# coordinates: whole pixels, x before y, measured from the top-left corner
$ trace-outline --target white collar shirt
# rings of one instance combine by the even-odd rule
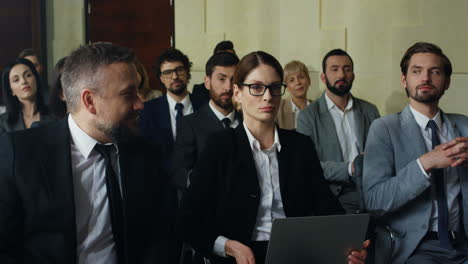
[[[252,236],[252,241],[269,241],[271,230],[273,220],[277,218],[286,218],[282,201],[279,180],[279,174],[277,152],[281,152],[281,145],[280,143],[277,129],[275,127],[274,141],[273,145],[267,149],[261,149],[259,141],[254,137],[244,123],[244,128],[247,135],[252,152],[256,169],[261,192],[260,203],[258,210],[257,217]]]
[[[348,174],[352,176],[351,166],[352,162],[359,153],[363,151],[358,148],[359,145],[357,140],[356,131],[355,111],[353,106],[354,102],[352,96],[349,96],[348,103],[344,111],[343,111],[333,103],[325,92],[325,97],[328,109],[334,122],[335,128],[340,145],[342,157],[344,162],[349,162],[348,170]]]
[[[456,173],[456,169],[450,167],[443,169],[445,185],[445,190],[449,213],[449,231],[459,231],[460,207],[458,197],[460,193],[460,187],[458,174]],[[428,152],[432,150],[432,134],[431,130],[427,125],[430,119],[410,106],[409,106],[423,137]],[[439,139],[441,144],[450,141],[450,137],[448,131],[447,124],[443,122],[440,110],[432,119],[436,123]],[[436,195],[434,185],[431,185],[431,191],[433,208],[430,219],[430,225],[429,229],[438,232],[438,209]],[[431,176],[427,174],[421,164],[419,158],[417,161],[420,168],[424,175],[431,181]]]
[[[105,177],[106,173],[106,167],[104,158],[93,148],[98,142],[83,131],[73,119],[72,115],[68,115],[68,121],[71,138],[70,143],[72,172],[74,193],[77,240],[77,264],[98,263],[117,263],[117,258],[115,244],[112,231],[109,202],[107,196],[107,190]],[[115,149],[111,154],[112,162],[117,175],[120,175],[118,163],[118,149],[115,144]]]
[[[291,97],[290,97],[292,109],[292,111],[295,115],[294,125],[295,129],[297,126],[297,122],[299,114],[299,112],[302,110],[298,107],[297,107]],[[306,102],[306,106],[307,106],[311,103],[310,102],[308,99]]]
[[[171,126],[173,138],[175,141],[176,137],[176,119],[177,111],[175,107],[177,103],[169,94],[166,94],[167,98],[169,107],[170,118],[171,122]],[[193,113],[193,109],[189,94],[187,94],[184,99],[180,102],[184,105],[184,107],[182,111],[184,116]]]
[[[210,99],[209,106],[218,119],[221,121],[225,118],[228,118],[231,122],[230,121],[230,126],[231,128],[235,128],[237,127],[239,123],[238,119],[235,118],[235,110],[231,111],[228,115],[225,116],[224,114],[219,111],[213,106],[214,102],[211,100]]]

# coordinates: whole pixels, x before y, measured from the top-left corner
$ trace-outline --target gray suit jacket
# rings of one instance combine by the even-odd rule
[[[348,162],[343,161],[340,145],[332,117],[328,109],[325,97],[325,92],[319,99],[302,110],[299,114],[297,125],[297,131],[306,135],[310,136],[313,141],[324,172],[324,176],[329,183],[330,188],[333,193],[340,198],[343,186],[353,186],[348,173]],[[355,112],[356,125],[357,129],[356,134],[360,151],[364,150],[368,130],[372,121],[380,116],[376,106],[366,101],[353,97],[353,101]],[[347,205],[343,204],[345,209]],[[355,168],[358,170],[361,168]]]
[[[430,192],[430,182],[421,171],[417,163],[417,159],[428,151],[418,126],[408,106],[400,113],[394,114],[375,120],[370,128],[364,159],[363,190],[367,209],[378,216],[383,216],[384,221],[396,232],[396,242],[392,257],[392,263],[404,263],[416,247],[428,230],[429,223],[432,207]],[[468,117],[461,115],[442,113],[443,122],[447,123],[449,139],[461,136],[468,136]],[[456,171],[460,179],[461,192],[463,199],[461,207],[463,214],[463,219],[468,219],[468,211],[463,209],[468,206],[468,167],[450,168]],[[384,256],[385,249],[381,246],[387,235],[382,232],[377,232],[376,244],[376,256]],[[464,221],[464,230],[468,230],[468,221]]]

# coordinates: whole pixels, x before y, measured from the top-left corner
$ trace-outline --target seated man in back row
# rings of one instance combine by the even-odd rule
[[[383,220],[395,233],[395,246],[391,256],[392,263],[468,263],[468,242],[467,238],[468,224],[468,152],[468,118],[463,115],[444,113],[439,107],[439,100],[449,87],[452,68],[450,61],[440,48],[433,44],[420,42],[415,44],[407,50],[401,61],[401,81],[409,99],[409,105],[400,113],[394,114],[375,120],[370,128],[364,159],[363,189],[367,208],[376,214],[384,216]],[[385,252],[389,248],[384,248],[387,232],[377,232],[376,244],[376,257],[386,256]]]
[[[138,116],[143,104],[137,95],[138,77],[134,64],[135,54],[128,49],[109,43],[95,43],[78,48],[68,57],[61,78],[70,115],[61,121],[35,128],[6,134],[0,137],[0,263],[111,263],[175,263],[173,222],[175,217],[175,193],[170,190],[167,177],[161,173],[159,150],[136,137]]]

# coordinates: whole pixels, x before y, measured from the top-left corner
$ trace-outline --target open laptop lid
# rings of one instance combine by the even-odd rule
[[[275,219],[273,223],[270,240],[267,253],[266,264],[312,264],[333,263],[342,264],[347,263],[347,256],[351,249],[360,249],[364,241],[370,216],[367,214],[355,214],[353,215],[319,216]]]

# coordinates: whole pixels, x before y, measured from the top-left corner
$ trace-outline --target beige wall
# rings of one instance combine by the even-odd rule
[[[85,43],[85,31],[84,8],[84,1],[80,0],[47,0],[46,5],[47,33],[47,48],[48,52],[47,57],[47,61],[49,76],[51,76],[52,70],[56,62],[63,57],[68,55],[71,51],[75,49],[80,45]]]
[[[211,54],[214,47],[219,41],[226,39],[233,41],[237,52],[241,56],[255,50],[264,50],[276,56],[283,65],[292,59],[300,59],[310,68],[312,80],[309,96],[315,100],[325,88],[319,81],[318,75],[321,70],[321,59],[328,50],[335,48],[345,48],[354,59],[356,79],[353,90],[354,95],[376,103],[382,115],[400,111],[407,102],[406,95],[401,87],[399,63],[404,51],[416,41],[428,41],[440,45],[453,63],[454,70],[451,86],[441,101],[442,108],[447,112],[456,112],[468,114],[468,107],[466,101],[468,97],[468,51],[463,49],[468,46],[468,36],[465,32],[468,19],[465,13],[468,8],[468,1],[464,0],[441,1],[436,0],[245,0],[175,0],[175,25],[176,47],[187,53],[194,64],[193,83],[201,83],[204,73],[204,64]]]

